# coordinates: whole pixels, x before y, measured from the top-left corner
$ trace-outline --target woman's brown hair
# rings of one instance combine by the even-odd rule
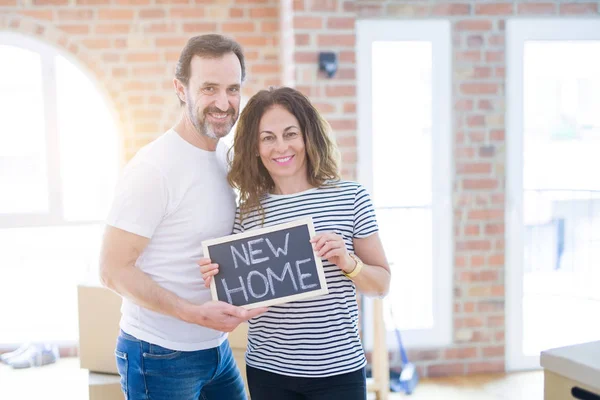
[[[259,125],[262,117],[268,109],[276,105],[282,106],[298,120],[303,137],[307,156],[307,173],[309,184],[314,187],[322,186],[327,180],[339,180],[339,153],[336,145],[330,137],[330,129],[329,125],[310,102],[307,97],[295,89],[286,87],[261,90],[250,99],[243,110],[237,123],[232,151],[234,155],[227,178],[230,185],[239,190],[241,219],[243,220],[249,213],[256,211],[264,217],[264,213],[260,201],[262,197],[274,190],[274,183],[267,170],[258,156]]]

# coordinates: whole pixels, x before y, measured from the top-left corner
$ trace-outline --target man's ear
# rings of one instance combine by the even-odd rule
[[[176,78],[173,79],[173,84],[177,95],[181,102],[186,103],[185,87],[183,83],[181,82]]]

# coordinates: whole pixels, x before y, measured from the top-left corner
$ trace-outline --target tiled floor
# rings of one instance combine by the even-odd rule
[[[538,371],[507,374],[480,375],[427,379],[421,381],[411,396],[396,393],[391,394],[389,400],[409,399],[414,400],[428,400],[432,399],[449,400],[543,400],[543,371]]]
[[[466,377],[453,377],[422,380],[412,395],[408,396],[397,393],[390,394],[389,400],[409,399],[414,400],[428,400],[432,399],[449,400],[543,400],[543,375],[541,371],[514,374],[478,375]],[[81,400],[87,400],[87,371],[79,369],[78,359],[74,358],[63,359],[57,364],[43,367],[24,370],[14,370],[4,365],[0,365],[0,400],[36,400],[40,399]]]
[[[88,390],[87,386],[88,376],[88,371],[79,369],[79,358],[65,358],[54,364],[38,368],[15,370],[8,366],[0,363],[0,400],[35,400],[39,399],[82,400],[88,400]]]

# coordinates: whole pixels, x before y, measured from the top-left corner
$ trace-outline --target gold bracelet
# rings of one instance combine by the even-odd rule
[[[342,271],[346,277],[347,276],[349,278],[353,278],[357,276],[361,271],[364,265],[364,263],[353,253],[349,253],[349,255],[356,263],[356,265],[354,269],[349,273]]]

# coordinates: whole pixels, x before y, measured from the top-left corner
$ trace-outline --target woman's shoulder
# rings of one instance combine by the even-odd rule
[[[357,191],[365,189],[361,184],[355,181],[347,180],[339,179],[341,180],[330,180],[325,182],[321,185],[321,189],[332,190],[352,190]]]

